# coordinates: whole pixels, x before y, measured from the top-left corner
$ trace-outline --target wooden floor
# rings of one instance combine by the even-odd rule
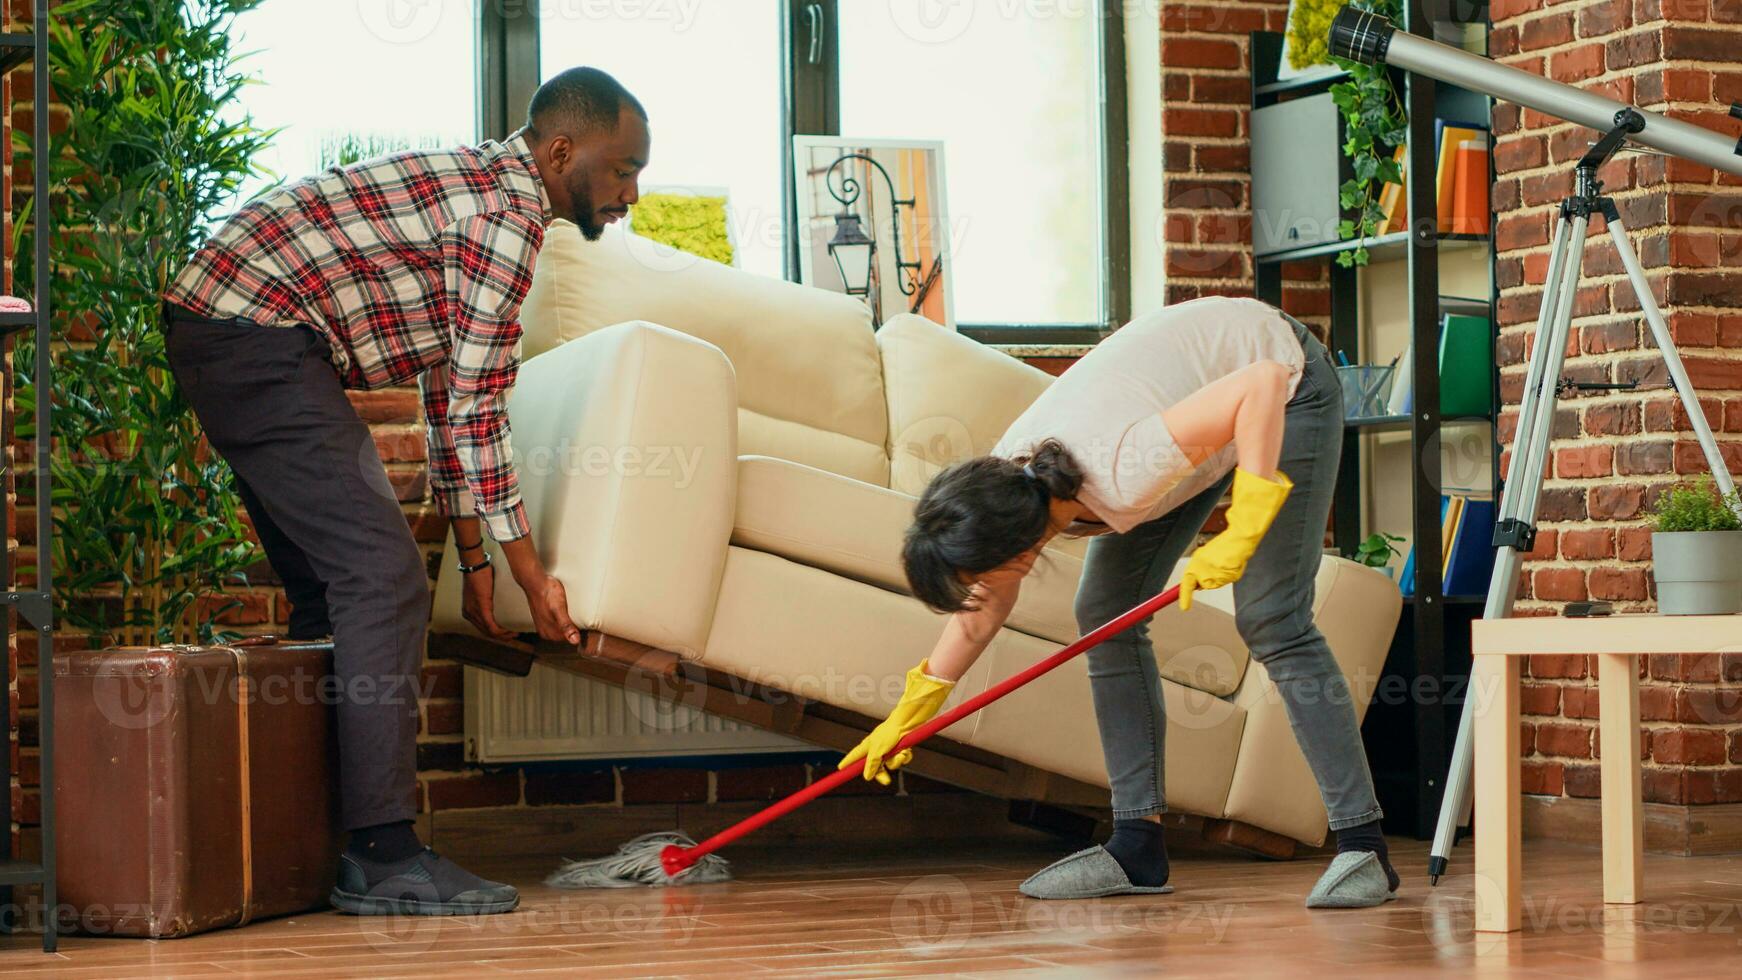
[[[740,879],[729,884],[690,888],[564,893],[537,884],[548,864],[481,868],[524,888],[522,908],[513,915],[464,919],[380,919],[316,913],[170,942],[68,937],[57,955],[42,955],[27,936],[0,937],[0,976],[24,978],[227,977],[239,975],[308,978],[485,976],[537,973],[600,977],[722,975],[865,976],[1029,974],[1059,976],[1143,974],[1175,977],[1483,975],[1553,977],[1647,976],[1654,980],[1735,976],[1742,970],[1742,857],[1647,858],[1647,904],[1606,909],[1600,902],[1599,859],[1595,849],[1535,840],[1526,847],[1526,929],[1512,936],[1472,935],[1470,847],[1460,847],[1450,875],[1431,891],[1424,878],[1425,844],[1394,842],[1405,881],[1400,900],[1376,910],[1307,912],[1301,905],[1324,861],[1320,857],[1273,864],[1229,855],[1187,855],[1175,862],[1173,896],[1058,903],[1022,899],[1016,884],[1059,853],[1052,843],[1004,845],[986,853],[914,854],[739,848],[733,856]]]

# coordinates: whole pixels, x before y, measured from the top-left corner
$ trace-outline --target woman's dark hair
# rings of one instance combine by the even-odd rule
[[[904,541],[903,564],[913,594],[934,611],[948,613],[970,608],[970,587],[962,578],[993,570],[1035,545],[1045,534],[1052,499],[1075,500],[1082,484],[1081,467],[1057,439],[1048,439],[1013,459],[984,456],[953,465],[936,476],[922,494]]]

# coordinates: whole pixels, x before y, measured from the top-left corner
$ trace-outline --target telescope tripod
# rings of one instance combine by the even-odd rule
[[[1575,192],[1561,204],[1534,338],[1535,342],[1523,392],[1510,471],[1502,489],[1493,543],[1498,552],[1484,610],[1484,619],[1505,618],[1511,614],[1523,555],[1532,549],[1536,532],[1535,521],[1549,451],[1557,396],[1583,390],[1637,390],[1638,382],[1592,384],[1570,382],[1561,378],[1590,219],[1601,214],[1666,367],[1670,381],[1688,415],[1720,493],[1728,495],[1735,487],[1613,200],[1603,195],[1596,173],[1628,140],[1645,127],[1645,118],[1629,108],[1616,115],[1615,126],[1577,163]],[[1473,691],[1467,691],[1430,856],[1429,874],[1432,884],[1444,873],[1458,827],[1469,820],[1471,807]]]

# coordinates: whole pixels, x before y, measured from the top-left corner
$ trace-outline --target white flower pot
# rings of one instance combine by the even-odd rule
[[[1657,584],[1659,612],[1668,615],[1718,615],[1742,612],[1742,531],[1701,531],[1697,532],[1653,532],[1653,577]]]

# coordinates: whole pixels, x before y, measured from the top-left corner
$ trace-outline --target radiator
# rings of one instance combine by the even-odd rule
[[[680,705],[669,705],[647,695],[534,663],[530,676],[519,679],[470,667],[465,669],[464,722],[467,758],[480,764],[552,760],[772,753],[816,749],[812,745]]]

